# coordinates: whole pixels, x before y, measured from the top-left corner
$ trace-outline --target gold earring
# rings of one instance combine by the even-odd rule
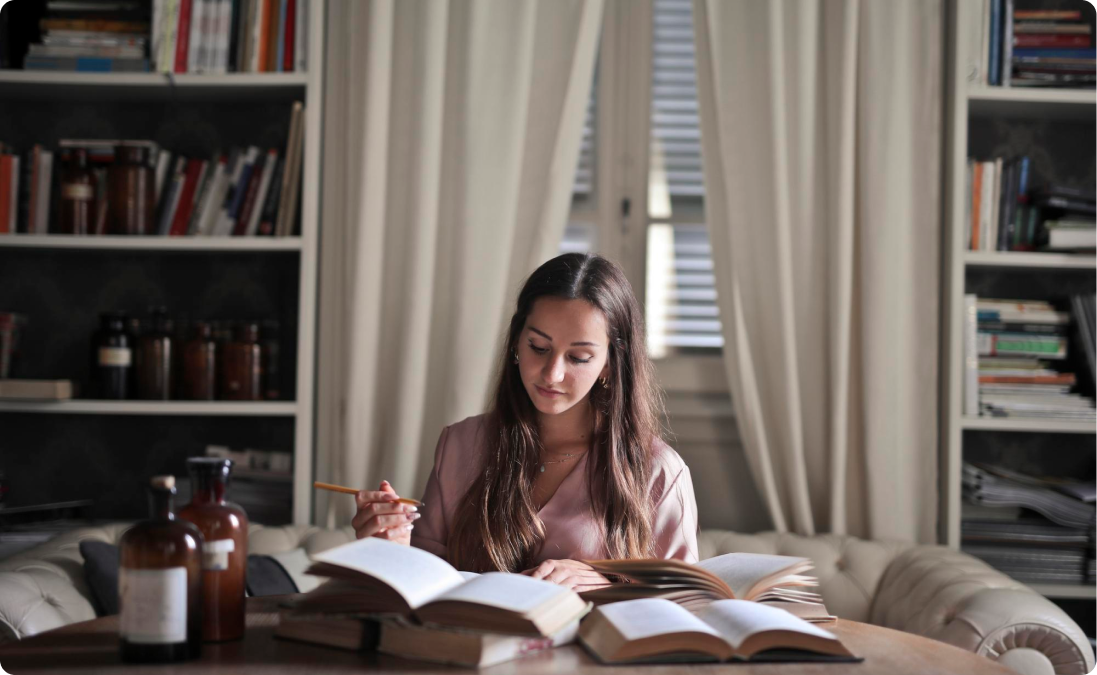
[[[603,388],[608,389],[608,382],[606,377],[601,377],[601,381]]]

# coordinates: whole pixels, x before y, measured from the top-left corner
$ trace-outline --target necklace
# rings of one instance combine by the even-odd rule
[[[540,472],[545,472],[547,464],[551,464],[560,463],[567,461],[574,457],[580,456],[586,453],[565,453],[563,459],[551,460],[546,461],[542,461],[540,467]]]

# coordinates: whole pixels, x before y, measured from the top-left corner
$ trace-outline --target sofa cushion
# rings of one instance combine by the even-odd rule
[[[118,547],[104,542],[88,540],[80,542],[79,549],[84,561],[84,577],[89,589],[92,603],[98,617],[119,614],[119,576],[120,560]]]

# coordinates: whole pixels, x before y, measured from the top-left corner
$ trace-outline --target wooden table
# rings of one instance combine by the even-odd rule
[[[237,642],[204,645],[200,660],[164,665],[122,665],[118,656],[116,616],[73,624],[0,647],[0,666],[12,675],[62,673],[100,673],[124,675],[194,673],[235,673],[273,675],[284,673],[356,673],[366,671],[384,674],[410,673],[453,675],[458,668],[396,658],[374,653],[356,653],[275,639],[272,631],[277,622],[277,598],[249,598],[246,638]],[[714,674],[747,675],[751,673],[802,675],[889,675],[949,673],[968,675],[1017,675],[1012,671],[990,660],[952,646],[910,634],[843,619],[825,627],[839,636],[852,652],[866,659],[862,664],[700,664],[624,666],[611,667],[599,665],[580,646],[569,646],[483,669],[490,674],[564,674],[605,675],[633,671],[651,675]]]

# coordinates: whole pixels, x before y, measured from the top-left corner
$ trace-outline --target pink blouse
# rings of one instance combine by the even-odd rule
[[[444,428],[438,443],[434,464],[422,499],[421,518],[415,522],[411,544],[448,560],[448,537],[458,506],[481,467],[483,441],[479,436],[486,417],[482,414]],[[675,451],[659,439],[653,454],[654,463],[649,488],[654,504],[653,534],[656,556],[694,562],[698,560],[697,537],[697,508],[689,469]],[[587,477],[588,463],[586,454],[563,481],[555,493],[538,513],[545,526],[545,542],[535,562],[553,559],[602,559],[608,557],[598,521],[592,519]]]

